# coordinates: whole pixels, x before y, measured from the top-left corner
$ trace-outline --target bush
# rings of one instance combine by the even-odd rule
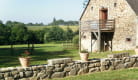
[[[77,35],[73,37],[73,44],[78,45],[79,45],[79,35]]]

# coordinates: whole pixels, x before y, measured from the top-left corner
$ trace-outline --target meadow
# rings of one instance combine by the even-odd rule
[[[79,53],[78,49],[64,49],[63,45],[60,43],[49,43],[45,44],[35,44],[35,47],[33,52],[32,53],[31,58],[32,56],[31,61],[31,65],[34,65],[47,64],[47,60],[49,59],[58,58],[73,58],[73,60],[79,60],[80,58],[78,53]],[[18,60],[19,55],[25,51],[23,50],[27,50],[27,45],[14,45],[14,53],[15,54],[11,55],[10,45],[3,45],[5,46],[0,46],[0,67],[5,67],[20,66],[20,64]],[[94,53],[90,53],[90,57],[89,57],[90,59],[95,58],[106,58],[108,54],[119,53],[125,52],[129,52],[131,54],[135,54],[133,50],[129,50],[131,51],[125,51],[109,52]]]
[[[49,59],[60,58],[73,58],[73,60],[80,60],[79,53],[78,49],[64,49],[63,45],[60,43],[49,43],[45,44],[35,44],[35,47],[33,53],[32,51],[31,60],[31,65],[36,65],[47,64],[47,60]],[[60,79],[49,79],[52,80],[102,80],[100,79],[105,80],[137,80],[138,78],[137,74],[135,73],[138,73],[138,68],[134,68],[136,69],[128,69],[113,71],[102,72],[98,72],[91,74],[80,75],[76,76],[68,77]],[[20,66],[20,64],[18,58],[20,54],[24,52],[24,50],[27,50],[27,45],[25,44],[23,45],[14,45],[14,55],[11,55],[10,50],[10,45],[8,45],[0,46],[0,68],[7,67],[13,67]],[[90,53],[89,59],[96,58],[106,58],[108,54],[112,54],[119,53],[128,52],[132,55],[133,55],[136,53],[132,50],[128,50],[130,51],[124,51],[108,52],[94,53]]]
[[[45,28],[49,28],[53,26],[27,26],[28,29],[31,30],[35,31],[42,30]],[[60,25],[59,27],[63,29],[64,30],[68,29],[66,28],[68,27],[72,29],[73,31],[77,31],[79,27],[80,26],[75,25],[77,26],[66,26]]]
[[[90,74],[76,76],[72,77],[68,77],[61,79],[51,79],[54,80],[138,80],[138,75],[137,77],[138,69],[138,68],[133,68],[135,69],[125,69],[113,71],[99,72],[94,73]]]

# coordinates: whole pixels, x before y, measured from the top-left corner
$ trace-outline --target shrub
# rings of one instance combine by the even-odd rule
[[[79,35],[77,35],[73,37],[73,44],[78,45],[79,43]]]

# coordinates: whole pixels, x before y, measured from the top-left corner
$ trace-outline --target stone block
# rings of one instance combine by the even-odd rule
[[[46,71],[54,71],[52,70],[56,67],[52,66],[47,66],[46,69]]]
[[[59,72],[63,71],[63,68],[56,68],[52,71],[55,72]]]
[[[1,72],[0,75],[0,79],[4,78],[3,74]]]
[[[64,71],[70,72],[68,71],[71,71],[71,67],[66,67],[65,66]]]
[[[94,63],[90,63],[88,67],[93,68],[95,67],[95,64]]]
[[[19,74],[15,74],[14,77],[15,79],[20,78],[20,75]]]
[[[12,71],[11,74],[14,75],[18,74],[20,72],[18,71]]]
[[[129,57],[129,53],[119,53],[117,54],[112,54],[108,55],[108,58],[118,58]]]
[[[138,62],[137,62],[132,66],[134,67],[138,67]]]
[[[101,65],[110,65],[110,60],[105,58],[106,59],[101,59]]]
[[[16,67],[19,72],[23,72],[24,70],[24,68],[22,67]]]
[[[8,68],[0,68],[0,72],[9,72],[11,70]]]
[[[115,66],[115,69],[124,69],[125,67],[125,65],[123,64],[117,64],[119,65]]]
[[[14,80],[14,78],[12,77],[6,77],[5,80]]]
[[[80,75],[88,73],[88,67],[86,67],[81,69],[80,69],[78,73],[78,75]]]
[[[74,76],[77,75],[78,70],[74,68],[75,69],[72,69],[69,73],[70,76]]]
[[[133,66],[132,62],[128,62],[124,64],[125,68],[129,68]]]
[[[10,72],[6,72],[5,74],[4,72],[4,77],[11,77],[11,73]]]
[[[20,78],[21,78],[25,77],[24,72],[19,72]]]
[[[66,64],[72,62],[72,59],[70,58],[62,58],[58,59],[52,59],[48,60],[48,64],[50,65],[59,64]]]
[[[96,67],[100,67],[102,65],[99,63],[95,63],[94,66]]]
[[[135,57],[131,57],[130,60],[130,62],[135,63],[136,62],[136,58]]]
[[[49,76],[45,73],[38,73],[37,78],[39,79],[43,79],[48,77]],[[36,76],[35,75],[35,77],[36,77]]]
[[[52,74],[51,78],[61,78],[65,77],[65,72],[56,72]]]
[[[26,77],[30,77],[33,76],[33,71],[26,71],[25,74]]]
[[[89,68],[89,73],[95,72],[96,70],[96,68],[91,68],[90,70]]]

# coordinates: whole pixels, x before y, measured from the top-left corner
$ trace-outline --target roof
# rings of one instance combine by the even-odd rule
[[[137,15],[138,13],[138,0],[126,0],[131,7],[135,12]]]
[[[84,10],[83,9],[83,13],[81,14],[80,21],[85,12],[90,2],[90,0],[88,0],[88,2]]]

